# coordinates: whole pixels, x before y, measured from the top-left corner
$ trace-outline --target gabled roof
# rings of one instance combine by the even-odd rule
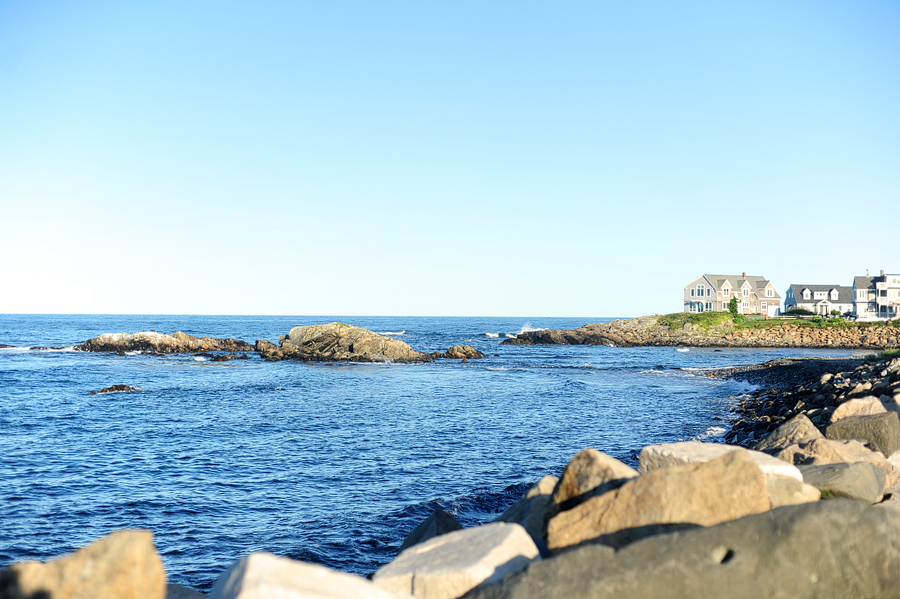
[[[808,300],[804,300],[801,292],[805,289],[809,289],[811,293],[820,292],[824,291],[829,293],[827,298],[829,302],[848,304],[853,302],[853,291],[852,287],[832,285],[792,284],[790,287],[795,297],[798,302],[805,301],[811,302],[815,300],[814,296]],[[838,300],[831,300],[830,292],[833,288],[838,290]]]
[[[854,285],[858,290],[867,289],[874,289],[874,281],[875,277],[861,276],[854,276]]]
[[[764,290],[770,282],[763,277],[755,276],[747,276],[746,278],[735,275],[727,275],[705,274],[702,276],[707,279],[714,287],[716,291],[720,291],[727,280],[732,289],[740,289],[743,285],[745,281],[749,284],[751,289],[762,299],[772,300],[776,298],[780,299],[780,296],[773,286],[774,293],[774,297],[765,298]]]

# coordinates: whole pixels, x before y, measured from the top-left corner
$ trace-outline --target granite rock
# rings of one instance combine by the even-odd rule
[[[404,541],[399,550],[401,552],[414,545],[428,540],[434,537],[454,531],[462,529],[462,527],[454,517],[439,507],[437,507],[428,518],[416,527]]]
[[[873,503],[880,501],[885,488],[886,476],[884,471],[871,463],[859,462],[855,463],[841,463],[805,466],[800,466],[805,482],[819,489],[823,498],[827,499],[839,497],[864,500]]]
[[[885,457],[889,457],[900,449],[900,420],[897,413],[886,411],[878,414],[851,416],[843,418],[827,427],[825,432],[826,438],[833,440],[847,440],[854,439],[872,443]]]

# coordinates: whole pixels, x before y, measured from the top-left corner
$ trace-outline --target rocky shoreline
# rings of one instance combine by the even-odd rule
[[[651,346],[718,347],[794,347],[815,348],[882,349],[900,346],[900,327],[884,323],[813,327],[788,320],[771,326],[755,328],[739,328],[729,321],[707,328],[687,322],[660,316],[644,316],[638,318],[617,320],[607,323],[587,324],[578,329],[541,330],[525,332],[512,339],[503,340],[503,345],[600,345],[624,347]]]

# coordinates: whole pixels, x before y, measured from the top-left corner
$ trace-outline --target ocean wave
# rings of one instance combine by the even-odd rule
[[[391,336],[402,336],[406,334],[406,330],[402,330],[404,331],[396,332],[387,331],[385,332],[381,332],[377,333],[380,335]]]
[[[499,338],[500,334],[501,333],[485,333],[485,336],[489,338]]]
[[[506,338],[517,338],[517,335],[515,334],[509,333],[505,333],[502,335]]]
[[[202,356],[194,356],[193,359],[195,361],[202,362],[207,360],[208,359]]]
[[[726,428],[719,426],[711,426],[704,432],[696,436],[691,439],[693,441],[703,441],[716,438],[721,437],[726,433]]]
[[[547,328],[533,327],[530,322],[525,322],[522,326],[518,334],[521,334],[529,332],[549,330]]]

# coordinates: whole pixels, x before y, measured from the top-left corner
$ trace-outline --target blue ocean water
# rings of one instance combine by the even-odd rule
[[[858,351],[785,349],[781,350],[636,348],[499,345],[505,336],[530,328],[573,328],[610,318],[514,318],[0,315],[0,343],[16,347],[0,350],[0,567],[21,559],[47,559],[78,548],[118,528],[152,529],[171,581],[205,590],[232,561],[251,552],[263,550],[365,575],[391,560],[407,534],[439,504],[467,526],[490,521],[544,474],[558,474],[574,453],[590,445],[630,463],[644,444],[721,436],[734,396],[748,388],[744,383],[707,379],[700,369],[757,363],[788,355],[855,355]],[[268,363],[258,359],[211,362],[188,356],[90,354],[70,350],[74,344],[107,332],[153,331],[276,341],[292,327],[338,320],[396,336],[422,352],[442,351],[455,344],[471,344],[489,357],[464,363],[448,360],[416,365]],[[122,383],[143,388],[140,392],[90,395],[90,391]],[[27,349],[37,345],[64,349]]]

